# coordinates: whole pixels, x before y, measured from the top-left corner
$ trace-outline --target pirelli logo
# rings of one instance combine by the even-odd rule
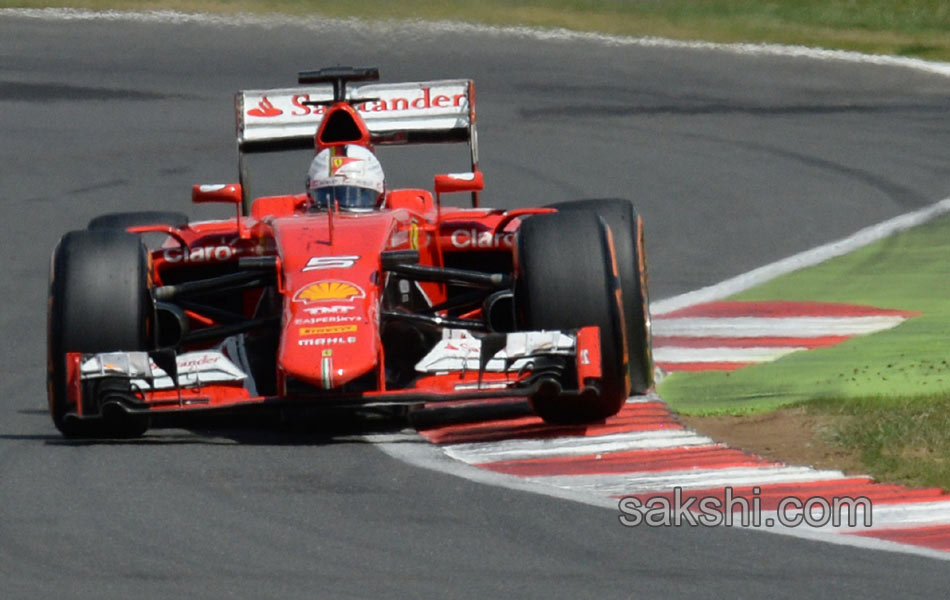
[[[340,325],[336,326],[308,327],[299,328],[299,335],[303,336],[324,335],[347,333],[357,332],[358,327],[357,325]]]

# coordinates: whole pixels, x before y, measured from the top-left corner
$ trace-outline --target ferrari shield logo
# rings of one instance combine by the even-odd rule
[[[349,164],[363,162],[358,158],[351,158],[343,156],[333,156],[330,161],[330,171],[329,175],[332,176],[339,174],[344,174],[347,170],[342,173],[339,171]]]

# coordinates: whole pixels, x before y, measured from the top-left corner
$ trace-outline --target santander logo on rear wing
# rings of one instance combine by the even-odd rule
[[[354,85],[347,88],[347,100],[355,107],[369,129],[374,144],[396,144],[442,142],[470,142],[473,162],[477,164],[474,101],[474,83],[470,80],[439,80],[441,81]],[[305,87],[241,91],[236,94],[237,137],[240,151],[249,153],[313,147],[313,138],[328,107],[307,103],[333,100],[332,86],[328,85]]]

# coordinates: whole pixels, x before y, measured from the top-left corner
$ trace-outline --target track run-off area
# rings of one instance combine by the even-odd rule
[[[489,478],[495,485],[525,486],[541,493],[569,492],[571,497],[597,505],[618,507],[621,522],[640,527],[652,519],[656,526],[713,524],[746,527],[837,543],[950,559],[950,494],[938,488],[918,488],[875,482],[871,477],[778,462],[723,444],[683,426],[659,396],[632,397],[619,414],[601,425],[585,427],[550,427],[533,415],[420,427],[420,433],[450,458],[492,473],[518,478],[514,483],[502,477]],[[946,214],[950,209],[950,199],[870,227],[844,239],[810,250],[703,289],[655,303],[652,310],[654,355],[660,375],[678,371],[729,371],[777,359],[791,353],[839,344],[853,337],[889,329],[916,315],[912,312],[836,303],[780,302],[745,302],[717,300],[774,278],[854,250]],[[410,452],[409,459],[438,467],[440,460]],[[472,471],[441,464],[441,469],[473,477]],[[403,456],[403,450],[393,446],[394,455]]]
[[[155,209],[186,211],[198,218],[221,216],[213,208],[189,206],[189,186],[235,179],[232,97],[236,90],[291,85],[298,70],[337,64],[377,64],[385,82],[468,77],[476,80],[481,167],[486,176],[485,205],[512,208],[587,197],[632,197],[646,222],[658,358],[671,348],[709,349],[703,331],[671,329],[681,319],[753,318],[720,301],[737,291],[717,282],[764,281],[780,272],[759,270],[886,223],[940,207],[950,179],[950,65],[799,48],[713,45],[447,23],[330,21],[317,18],[0,10],[0,170],[0,197],[7,220],[0,285],[4,296],[0,452],[0,588],[5,598],[36,598],[69,591],[76,598],[440,596],[455,597],[805,596],[940,597],[950,582],[943,560],[947,518],[942,492],[871,483],[867,478],[769,462],[682,427],[658,396],[633,398],[615,419],[591,428],[547,428],[517,406],[457,407],[419,414],[412,429],[349,421],[305,431],[228,425],[152,431],[138,442],[72,443],[60,440],[44,411],[45,302],[49,253],[59,236],[104,212]],[[773,518],[779,499],[865,495],[873,501],[873,528],[767,527],[791,535],[768,535],[742,527],[625,527],[621,499],[714,496],[728,487]],[[465,168],[440,150],[408,155],[397,150],[380,155],[392,186],[429,187],[434,173]],[[309,156],[269,166],[271,179],[302,187]],[[833,318],[870,319],[883,326],[912,316],[855,307]],[[816,307],[772,307],[791,319],[829,318]],[[772,332],[768,348],[804,348],[793,336]],[[746,361],[675,356],[663,365]],[[828,343],[867,331],[850,329],[822,335]]]

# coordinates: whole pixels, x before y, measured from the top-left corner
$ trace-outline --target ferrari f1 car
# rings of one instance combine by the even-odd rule
[[[301,73],[297,88],[238,92],[236,96],[240,184],[194,186],[192,201],[231,204],[234,218],[192,224],[184,214],[157,211],[103,215],[62,237],[51,258],[48,324],[48,401],[54,426],[69,437],[137,436],[169,415],[250,408],[415,406],[436,402],[497,398],[525,398],[545,422],[592,423],[616,414],[630,393],[642,393],[653,384],[642,222],[628,200],[588,199],[536,208],[481,209],[473,83],[467,79],[379,85],[377,69],[339,67]],[[298,148],[364,147],[435,142],[467,142],[473,167],[470,173],[434,175],[434,189],[390,189],[372,210],[352,211],[335,201],[318,207],[307,194],[248,197],[246,158],[251,153]],[[442,206],[445,193],[470,193],[472,207]],[[146,246],[158,233],[163,241]]]

